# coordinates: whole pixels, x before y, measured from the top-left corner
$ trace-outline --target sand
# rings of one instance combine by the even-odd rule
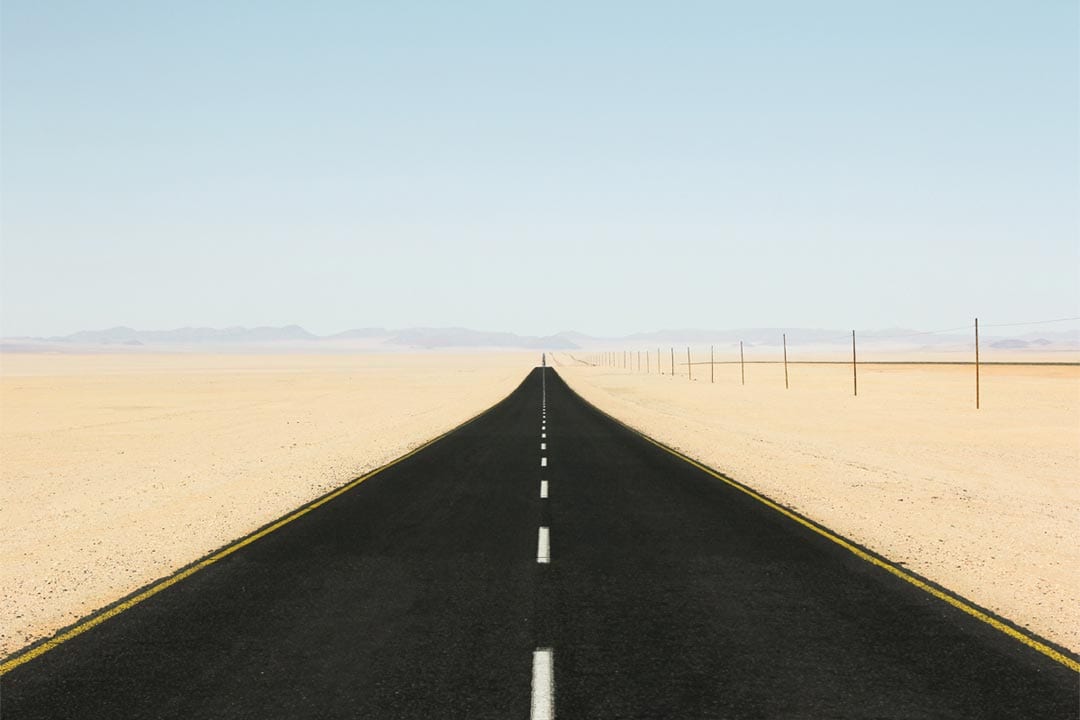
[[[580,395],[622,421],[1016,623],[1075,651],[1080,649],[1080,385],[1080,367],[989,366],[982,369],[982,409],[974,409],[974,379],[971,367],[922,365],[866,365],[859,370],[859,397],[852,397],[851,367],[839,365],[792,365],[789,391],[784,388],[783,365],[747,365],[747,385],[741,385],[739,364],[716,365],[716,383],[710,383],[709,365],[694,366],[695,378],[662,376],[619,369],[583,366],[571,355],[556,356],[559,372]]]
[[[538,354],[418,354],[408,355],[317,356],[199,355],[0,355],[0,635],[0,656],[6,655],[155,580],[463,422],[509,394],[538,361]]]

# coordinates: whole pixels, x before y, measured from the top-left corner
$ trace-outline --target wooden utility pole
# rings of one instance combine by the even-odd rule
[[[857,368],[856,345],[856,338],[855,329],[852,332],[852,358],[853,380],[854,396],[857,396]]]
[[[648,351],[645,352],[646,366],[646,370],[647,374],[651,374],[650,361],[650,356],[648,352]]]
[[[713,383],[715,382],[715,365],[714,350],[714,346],[710,345],[710,382]]]
[[[675,374],[674,367],[674,354],[673,347],[670,348],[671,368],[671,374],[673,378]]]
[[[786,346],[786,333],[782,334],[783,350],[784,367],[785,381],[785,388],[789,390],[788,368],[788,364]]]
[[[745,363],[743,346],[743,342],[744,341],[740,340],[740,355],[741,377],[742,385],[745,385]]]
[[[692,369],[691,356],[691,352],[689,347],[687,347],[688,380],[692,380]]]
[[[979,349],[978,319],[976,316],[975,321],[975,365],[976,387],[976,408],[980,409],[980,372]]]

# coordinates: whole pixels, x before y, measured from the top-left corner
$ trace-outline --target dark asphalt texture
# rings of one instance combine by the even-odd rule
[[[546,371],[548,451],[540,452],[541,373],[537,368],[508,399],[432,446],[370,478],[345,494],[0,678],[0,718],[529,718],[533,650],[554,648],[555,712],[557,718],[1075,718],[1080,717],[1080,680],[1077,673],[863,560],[621,427],[575,396],[551,368]],[[539,525],[551,527],[551,564],[536,563]],[[549,480],[550,499],[539,498],[540,479]]]

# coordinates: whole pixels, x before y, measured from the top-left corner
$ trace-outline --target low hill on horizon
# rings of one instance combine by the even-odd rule
[[[708,346],[725,347],[780,347],[785,334],[789,348],[850,348],[851,331],[810,328],[748,328],[717,330],[695,329],[665,329],[622,336],[601,337],[567,330],[547,336],[531,336],[502,331],[483,331],[460,327],[358,328],[322,336],[310,332],[297,324],[278,327],[186,327],[169,330],[139,330],[123,326],[50,337],[7,337],[0,339],[0,350],[11,352],[99,350],[179,350],[228,351],[232,350],[334,352],[362,351],[371,352],[448,349],[589,350],[650,350],[654,347]],[[857,331],[860,345],[903,348],[918,352],[973,346],[973,335],[962,330],[935,333],[901,328]],[[1022,350],[1080,351],[1080,328],[1005,336],[983,333],[983,342],[987,348]]]

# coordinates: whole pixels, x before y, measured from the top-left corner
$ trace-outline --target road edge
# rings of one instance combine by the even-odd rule
[[[1080,657],[1065,647],[1036,634],[919,574],[899,566],[883,556],[836,532],[750,487],[690,456],[652,437],[601,409],[583,397],[555,370],[556,374],[574,396],[596,412],[644,440],[726,484],[848,551],[862,560],[882,569],[1047,657],[1080,674]]]
[[[150,582],[45,637],[39,639],[0,659],[0,679],[16,668],[33,660],[69,640],[103,623],[190,576],[348,492],[367,480],[432,446],[483,417],[504,403],[526,383],[535,368],[527,373],[524,379],[504,397],[475,415],[382,465],[341,485],[238,538],[202,556],[171,573]]]

